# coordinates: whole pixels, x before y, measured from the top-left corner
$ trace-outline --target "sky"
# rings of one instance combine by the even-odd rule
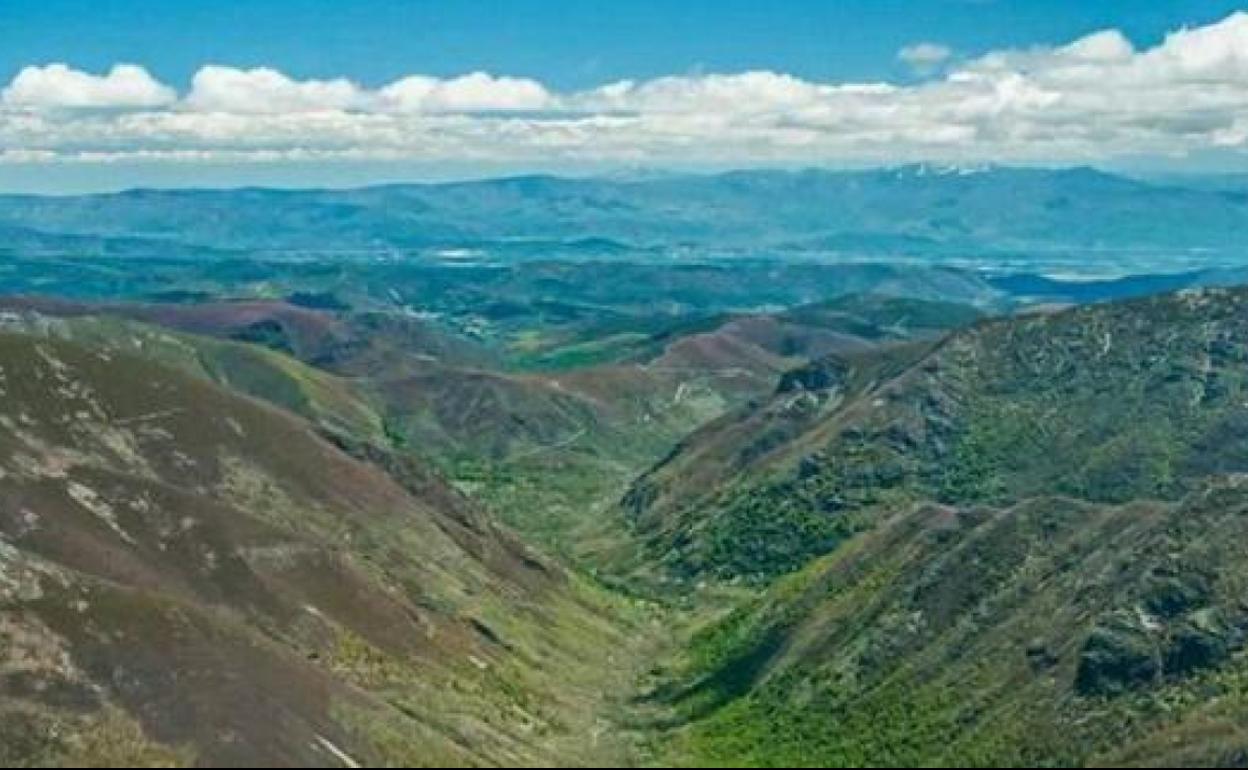
[[[530,172],[595,173],[632,169],[888,165],[907,162],[1080,164],[1160,170],[1248,170],[1248,12],[1248,4],[1213,0],[774,0],[767,2],[732,0],[215,0],[3,0],[0,4],[0,190],[63,192],[142,186],[333,186]]]

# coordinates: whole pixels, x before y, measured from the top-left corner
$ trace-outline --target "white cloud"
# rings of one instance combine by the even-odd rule
[[[188,107],[198,111],[244,114],[276,114],[349,109],[360,105],[362,98],[361,90],[347,79],[297,81],[273,69],[263,68],[244,70],[210,64],[200,69],[194,77],[191,90],[184,103]]]
[[[1135,53],[1134,45],[1118,30],[1105,30],[1084,37],[1060,49],[1061,54],[1074,60],[1097,64],[1120,64],[1129,61]]]
[[[382,88],[377,94],[376,104],[380,110],[407,113],[431,112],[436,113],[508,111],[531,111],[547,109],[554,105],[554,97],[543,85],[531,79],[507,77],[495,77],[487,73],[478,72],[446,80],[424,76],[409,76]]]
[[[951,58],[953,54],[952,49],[945,45],[932,42],[921,42],[901,48],[896,57],[917,72],[925,74],[933,72]]]
[[[417,75],[405,77],[376,91],[369,91],[344,78],[329,80],[296,80],[278,71],[267,68],[244,70],[216,65],[202,67],[194,77],[190,91],[182,105],[192,111],[260,115],[339,111],[365,113],[456,113],[541,110],[553,106],[554,98],[542,84],[530,79],[494,76],[479,72],[448,79]]]
[[[714,74],[691,76],[668,76],[644,82],[622,81],[598,89],[573,96],[570,103],[580,109],[592,111],[616,111],[652,114],[743,113],[771,112],[799,108],[817,101],[833,88],[808,82],[791,76],[767,71],[753,71],[736,74]]]
[[[1126,155],[1170,156],[1211,151],[1248,153],[1248,14],[1235,14],[1216,24],[1174,32],[1153,48],[1139,50],[1120,32],[1108,29],[1059,46],[997,51],[957,63],[938,50],[913,51],[910,60],[945,70],[916,84],[814,82],[774,71],[678,75],[637,82],[626,80],[579,92],[556,92],[531,79],[476,73],[450,78],[413,75],[373,90],[345,79],[300,80],[274,70],[204,66],[182,98],[137,67],[118,67],[106,76],[87,75],[59,65],[23,70],[4,91],[0,109],[0,151],[8,162],[102,162],[137,158],[186,162],[221,159],[275,163],[287,160],[385,160],[532,165],[558,161],[561,165],[614,163],[739,165],[777,163],[892,162],[912,160],[1090,162]],[[72,110],[67,107],[107,107],[125,110]]]
[[[1164,72],[1173,78],[1190,82],[1203,80],[1216,81],[1235,81],[1241,86],[1248,85],[1248,13],[1238,12],[1219,24],[1202,28],[1181,30],[1168,36],[1163,45],[1144,56],[1145,64]]]
[[[53,109],[58,108],[148,108],[168,105],[176,99],[176,91],[156,81],[143,67],[125,64],[116,65],[105,75],[95,75],[73,69],[64,64],[57,63],[44,66],[32,66],[22,69],[0,95],[0,101],[7,106]]]

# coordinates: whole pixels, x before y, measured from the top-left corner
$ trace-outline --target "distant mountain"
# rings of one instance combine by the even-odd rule
[[[1190,288],[1231,287],[1248,283],[1248,269],[1242,267],[1185,271],[1171,273],[1131,275],[1113,279],[1087,280],[1059,279],[1025,273],[986,278],[988,283],[1011,297],[1013,301],[1022,304],[1051,303],[1055,302],[1079,304],[1137,298]]]
[[[1176,173],[1144,174],[1140,178],[1151,183],[1190,189],[1217,191],[1242,195],[1248,195],[1248,173]]]
[[[738,251],[773,249],[796,253],[943,256],[1079,253],[1149,257],[1201,254],[1211,257],[1242,256],[1242,226],[1248,219],[1248,199],[1234,192],[1155,185],[1082,168],[1056,170],[989,168],[970,173],[944,173],[918,166],[868,171],[745,171],[709,176],[666,176],[636,179],[573,179],[539,176],[432,185],[401,185],[342,191],[152,191],[64,198],[0,197],[0,224],[32,229],[49,236],[140,239],[154,250],[193,248],[261,251],[296,256],[303,251],[373,254],[396,250],[486,246],[501,258],[538,244],[545,255],[613,256],[627,250],[678,253],[681,248]]]

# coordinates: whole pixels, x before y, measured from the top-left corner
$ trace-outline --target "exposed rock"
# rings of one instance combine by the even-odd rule
[[[1081,651],[1075,689],[1081,694],[1113,696],[1156,682],[1162,671],[1162,662],[1158,642],[1155,635],[1142,626],[1138,619],[1123,613],[1116,613],[1096,626]]]

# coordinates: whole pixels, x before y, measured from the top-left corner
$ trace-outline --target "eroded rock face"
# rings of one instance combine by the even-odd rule
[[[1232,636],[1219,629],[1201,627],[1195,624],[1186,624],[1174,633],[1164,658],[1165,671],[1168,675],[1181,676],[1218,665],[1228,658],[1237,642]]]
[[[1137,618],[1116,614],[1101,622],[1091,633],[1081,652],[1076,682],[1077,691],[1085,695],[1114,695],[1158,681],[1163,669],[1160,648],[1154,632],[1147,628]]]
[[[823,391],[835,388],[843,383],[849,371],[848,364],[837,358],[831,357],[822,361],[791,371],[782,378],[777,388],[778,393],[784,394],[802,391]]]
[[[1094,627],[1080,653],[1076,687],[1081,694],[1111,696],[1161,683],[1178,681],[1197,672],[1223,664],[1244,645],[1247,620],[1233,607],[1219,604],[1214,577],[1198,569],[1166,565],[1155,569],[1145,578],[1139,596],[1143,601],[1132,610],[1120,610],[1103,617]]]
[[[1174,618],[1204,605],[1209,601],[1211,589],[1210,578],[1202,574],[1190,572],[1185,573],[1158,570],[1149,580],[1146,588],[1145,605],[1148,612],[1163,618]]]

